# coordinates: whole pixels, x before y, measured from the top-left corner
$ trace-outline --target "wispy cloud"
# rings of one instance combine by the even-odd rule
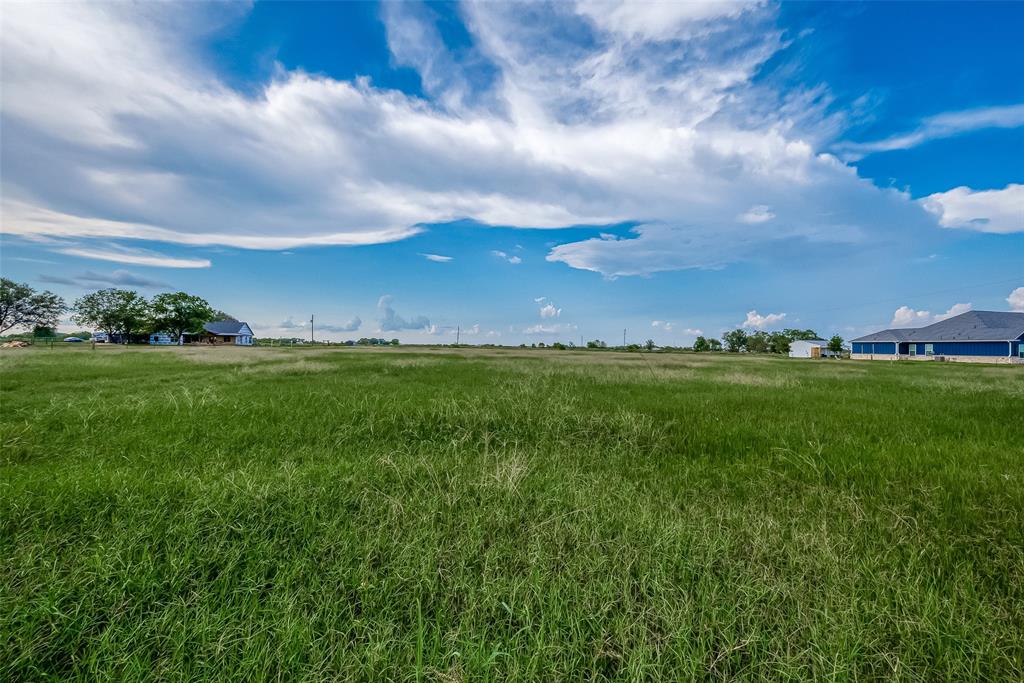
[[[428,260],[433,262],[444,263],[451,262],[454,257],[449,256],[426,253],[419,254]]]
[[[436,11],[393,2],[382,11],[393,58],[419,72],[429,100],[377,87],[367,79],[343,80],[282,67],[257,95],[236,91],[190,49],[194,34],[209,23],[209,12],[246,12],[242,6],[64,3],[4,6],[5,134],[23,141],[3,183],[23,192],[5,194],[3,231],[23,235],[133,239],[263,249],[382,243],[414,236],[427,224],[470,218],[484,224],[532,229],[647,221],[632,234],[617,240],[581,240],[555,246],[547,259],[611,276],[720,265],[767,253],[766,244],[800,242],[811,248],[872,243],[872,235],[909,240],[932,223],[908,197],[863,183],[849,168],[819,148],[817,128],[830,125],[816,94],[799,88],[777,91],[756,76],[791,41],[779,28],[775,4],[655,3],[648,5],[579,2],[530,5],[478,2],[459,8],[471,45],[452,50],[444,44]],[[56,158],[45,178],[20,170]],[[508,264],[522,264],[522,257],[496,251]],[[764,228],[752,232],[739,216]]]
[[[1013,128],[1024,126],[1024,103],[1015,105],[988,107],[940,114],[923,119],[919,127],[914,130],[871,142],[843,142],[835,145],[835,150],[849,160],[855,160],[872,153],[909,149],[931,141],[989,128]]]
[[[77,257],[121,263],[157,267],[186,269],[207,268],[211,267],[211,261],[207,259],[198,259],[173,257],[149,251],[129,250],[98,249],[79,247],[69,247],[56,250],[61,253]]]
[[[494,256],[504,260],[511,264],[517,265],[523,262],[520,256],[514,255],[510,255],[504,251],[496,250],[492,250],[491,253]]]
[[[46,274],[41,274],[38,279],[42,282],[75,286],[79,287],[96,286],[137,287],[151,289],[170,289],[171,285],[161,281],[149,278],[124,270],[119,269],[109,273],[101,273],[93,271],[85,271],[72,276],[58,276]]]

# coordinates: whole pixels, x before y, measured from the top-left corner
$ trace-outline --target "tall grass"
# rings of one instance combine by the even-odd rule
[[[1,354],[0,560],[0,679],[565,680],[819,679],[1018,680],[1024,677],[1024,372],[1011,368],[724,357],[566,353],[140,349],[136,350],[41,349]]]

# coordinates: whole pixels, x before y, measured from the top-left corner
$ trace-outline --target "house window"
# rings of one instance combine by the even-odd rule
[[[909,355],[912,357],[917,355],[917,344],[913,343],[909,344]]]
[[[934,355],[934,345],[931,343],[926,343],[925,346],[925,355],[929,356]]]

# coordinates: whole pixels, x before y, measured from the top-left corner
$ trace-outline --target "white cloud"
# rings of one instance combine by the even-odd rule
[[[503,251],[497,250],[492,250],[491,254],[495,256],[504,260],[513,265],[517,265],[522,263],[522,259],[518,256],[514,255],[510,255]]]
[[[660,329],[666,331],[672,331],[673,327],[673,323],[666,321],[654,320],[650,323],[653,328]]]
[[[780,322],[786,317],[787,313],[771,313],[764,315],[759,314],[756,310],[752,310],[747,313],[745,321],[740,326],[744,328],[760,330],[764,330],[771,326]]]
[[[1006,299],[1012,311],[1017,311],[1024,312],[1024,287],[1018,287],[1010,293]]]
[[[522,330],[522,334],[529,335],[549,335],[573,332],[577,330],[577,326],[573,324],[536,324],[527,327]]]
[[[421,314],[407,319],[398,314],[391,305],[393,297],[389,295],[383,295],[378,302],[378,310],[381,315],[379,322],[381,332],[407,330],[431,330],[432,326],[429,319]]]
[[[317,322],[315,326],[318,331],[337,332],[351,332],[359,330],[362,324],[362,320],[357,316],[341,324],[324,323]]]
[[[982,108],[956,112],[947,112],[924,119],[919,127],[913,131],[896,135],[880,140],[866,143],[848,142],[839,143],[835,147],[846,159],[855,160],[871,153],[907,149],[938,139],[946,138],[969,132],[990,128],[1013,128],[1024,126],[1024,104]]]
[[[536,4],[478,3],[460,9],[473,45],[453,51],[444,46],[433,10],[405,3],[387,3],[382,10],[394,62],[417,69],[430,100],[374,87],[368,79],[346,81],[279,67],[271,81],[254,92],[238,92],[200,61],[195,37],[247,10],[242,5],[51,3],[5,4],[3,33],[4,123],[3,232],[30,236],[99,237],[263,249],[382,243],[421,233],[423,224],[470,218],[486,224],[541,228],[643,221],[628,238],[583,240],[554,247],[546,259],[613,277],[695,267],[707,268],[771,254],[773,244],[820,250],[916,241],[934,222],[906,194],[877,188],[824,150],[838,120],[827,113],[827,91],[775,90],[757,74],[789,42],[776,25],[777,6],[767,3]],[[736,219],[748,214],[764,227],[753,232]],[[523,259],[497,250],[494,255],[516,265]]]
[[[740,222],[748,224],[757,224],[767,222],[776,216],[770,209],[769,205],[756,205],[737,217]]]
[[[557,308],[550,302],[540,308],[539,313],[541,318],[548,319],[560,317],[562,310],[561,308]]]
[[[952,306],[944,313],[932,315],[928,310],[916,310],[906,306],[902,306],[895,311],[890,327],[895,328],[918,327],[928,325],[969,311],[973,306],[969,303],[957,303]]]
[[[940,225],[947,228],[960,228],[992,233],[1005,233],[1024,232],[1024,184],[1010,184],[1002,190],[990,190],[976,191],[963,185],[948,191],[930,195],[919,200],[925,209],[938,216]]]
[[[207,259],[176,258],[152,252],[139,250],[106,250],[76,247],[69,247],[56,250],[61,253],[77,257],[121,263],[157,267],[193,269],[198,268],[207,268],[211,267],[211,261]]]
[[[425,253],[419,254],[431,262],[446,263],[452,261],[454,257],[441,255]]]

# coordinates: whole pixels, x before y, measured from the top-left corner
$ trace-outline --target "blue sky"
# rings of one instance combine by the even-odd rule
[[[302,336],[311,313],[326,338],[384,336],[410,342],[449,342],[458,326],[464,342],[513,344],[602,338],[680,344],[742,325],[751,330],[801,326],[850,337],[878,327],[921,324],[970,308],[1024,311],[1024,51],[1019,46],[1022,3],[637,3],[583,2],[548,4],[339,3],[6,5],[2,44],[2,272],[73,299],[102,286],[125,286],[147,294],[182,288],[249,322],[260,336]]]

